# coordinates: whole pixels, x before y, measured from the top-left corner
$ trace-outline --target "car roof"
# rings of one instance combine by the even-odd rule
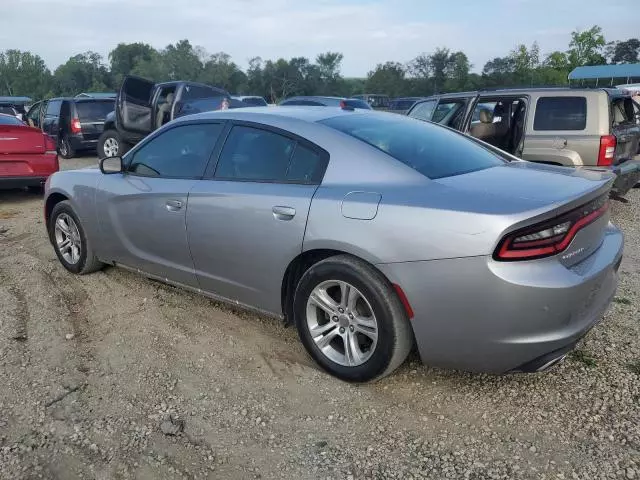
[[[257,107],[250,107],[237,109],[221,110],[206,112],[182,117],[178,120],[188,121],[194,119],[218,119],[226,117],[230,119],[246,119],[253,116],[257,119],[260,117],[277,117],[298,120],[311,123],[315,123],[327,119],[339,116],[359,114],[371,114],[375,112],[371,110],[358,109],[356,114],[353,109],[344,109],[337,107],[311,106],[307,107],[295,106],[278,106],[273,108]]]
[[[19,105],[24,105],[29,103],[33,101],[30,97],[10,96],[0,96],[0,104]]]

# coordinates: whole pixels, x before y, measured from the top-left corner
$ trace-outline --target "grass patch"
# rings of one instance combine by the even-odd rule
[[[629,299],[625,297],[614,297],[613,302],[618,304],[627,305],[631,305],[632,303],[633,302]]]
[[[576,349],[571,353],[570,357],[574,360],[582,363],[588,367],[596,367],[597,363],[596,359],[590,355],[585,351],[580,349]]]
[[[637,361],[631,362],[628,364],[627,365],[630,371],[640,376],[640,360],[635,360]]]

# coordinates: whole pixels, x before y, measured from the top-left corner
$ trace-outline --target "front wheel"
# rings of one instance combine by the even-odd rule
[[[318,364],[331,374],[343,380],[355,382],[366,382],[386,376],[404,362],[413,344],[413,337],[407,314],[389,281],[376,269],[362,260],[346,255],[341,255],[326,259],[312,266],[302,277],[297,287],[294,299],[295,319],[300,338],[306,349]]]
[[[50,239],[60,263],[69,271],[75,274],[88,274],[100,269],[104,266],[96,257],[84,230],[76,214],[68,201],[63,201],[55,205],[49,218],[48,231]]]
[[[118,131],[114,130],[105,130],[98,139],[97,152],[100,159],[124,155],[129,150],[129,146],[122,138]]]

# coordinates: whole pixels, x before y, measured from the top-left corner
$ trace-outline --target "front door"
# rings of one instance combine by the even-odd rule
[[[106,261],[114,261],[157,277],[188,286],[197,287],[193,263],[187,244],[186,215],[189,192],[203,175],[212,151],[222,127],[221,123],[185,123],[166,130],[154,136],[129,153],[125,158],[125,170],[123,174],[105,175],[101,177],[96,201],[103,248],[99,255]]]
[[[210,179],[198,182],[190,192],[187,216],[189,243],[201,288],[213,294],[276,314],[281,314],[281,291],[282,281],[288,264],[301,253],[307,218],[312,198],[326,168],[327,154],[315,146],[291,137],[287,133],[249,124],[236,124],[232,128],[222,149],[215,173]]]
[[[116,115],[119,125],[126,130],[142,134],[147,134],[151,132],[153,123],[152,115],[151,98],[155,84],[145,79],[133,76],[127,76],[124,80],[117,98],[116,105]]]

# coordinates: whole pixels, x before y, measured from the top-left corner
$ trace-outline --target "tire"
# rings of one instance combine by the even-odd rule
[[[104,265],[96,257],[79,219],[68,201],[62,201],[55,205],[52,211],[49,219],[48,228],[49,237],[58,258],[60,262],[69,272],[80,275],[87,274],[100,270]],[[77,244],[78,248],[77,260],[69,257],[72,249],[67,249],[61,250],[59,240],[64,237],[69,238],[69,236],[56,231],[56,221],[63,220],[66,224],[73,238],[73,243]]]
[[[300,339],[309,354],[322,368],[332,375],[348,382],[368,382],[388,375],[404,362],[413,345],[413,334],[405,309],[389,281],[377,270],[366,262],[348,255],[339,255],[320,261],[305,272],[298,284],[294,297],[294,307],[295,320]],[[318,298],[326,298],[325,293],[330,296],[333,315],[329,318],[328,310],[318,306],[310,296],[314,293],[323,292]],[[344,284],[350,287],[347,291],[354,295],[356,308],[348,308],[349,302],[341,302]],[[348,338],[356,338],[358,355],[348,355],[346,345],[350,343]],[[374,342],[372,333],[362,334],[365,319],[368,331],[373,331],[373,324],[377,330]],[[327,332],[313,338],[312,330]],[[335,310],[340,302],[344,308],[340,313]],[[322,343],[331,336],[332,340],[327,344]],[[341,348],[345,354],[340,354]]]
[[[60,138],[58,148],[58,152],[61,157],[65,159],[72,159],[75,155],[75,151],[71,144],[69,139],[66,135]]]
[[[130,145],[124,141],[118,131],[110,129],[102,133],[98,140],[97,148],[97,152],[100,159],[106,158],[110,156],[122,156],[130,149]],[[114,146],[116,150],[113,150]]]

